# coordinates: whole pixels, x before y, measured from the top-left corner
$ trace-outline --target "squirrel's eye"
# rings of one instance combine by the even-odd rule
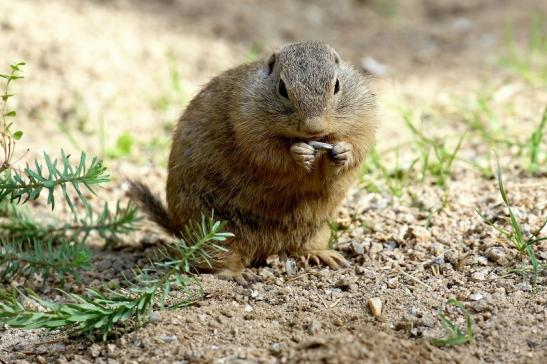
[[[286,86],[283,80],[280,80],[279,83],[278,90],[280,95],[283,97],[288,99],[288,95],[287,91]]]
[[[334,89],[334,94],[337,94],[339,92],[340,88],[339,80],[337,78]]]

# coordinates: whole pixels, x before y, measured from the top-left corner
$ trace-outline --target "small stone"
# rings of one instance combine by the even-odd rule
[[[220,312],[223,315],[228,318],[232,318],[233,316],[233,314],[229,311],[225,309],[221,309]]]
[[[485,257],[480,255],[475,257],[474,262],[475,264],[484,266],[488,265],[488,259]]]
[[[444,257],[446,261],[450,262],[454,267],[457,266],[457,265],[459,261],[459,257],[457,253],[452,250],[449,250],[444,253]]]
[[[477,312],[481,312],[488,311],[490,310],[490,306],[489,302],[485,299],[481,299],[473,304],[472,308]]]
[[[351,244],[351,248],[352,252],[355,256],[364,255],[365,251],[363,244],[355,242],[352,242]]]
[[[501,247],[493,246],[495,247],[491,247],[486,250],[485,255],[488,259],[502,266],[505,266],[509,264],[509,261],[505,252]]]
[[[478,292],[476,293],[474,293],[468,296],[468,299],[474,301],[478,301],[485,297],[484,296],[482,293]]]
[[[100,356],[101,350],[101,346],[100,346],[97,344],[93,344],[89,347],[88,351],[90,355],[94,358],[96,358]]]
[[[346,278],[341,278],[335,283],[335,287],[338,288],[339,288],[344,291],[346,291],[349,289],[351,282]]]
[[[519,291],[523,291],[528,292],[532,290],[532,286],[528,282],[524,281],[515,285],[515,289]]]
[[[205,314],[198,314],[198,319],[203,322],[205,322],[207,319],[207,315]]]
[[[372,314],[372,316],[376,317],[380,315],[382,311],[382,302],[380,298],[378,297],[373,297],[375,298],[370,298],[368,301],[368,306]]]
[[[473,273],[472,272],[471,279],[474,281],[485,281],[487,278],[488,274],[488,270],[486,269],[482,269]]]
[[[163,335],[159,337],[163,342],[170,343],[177,341],[177,337],[173,335]]]
[[[253,309],[251,305],[247,304],[246,306],[245,304],[244,311],[247,312],[251,312]]]
[[[285,263],[285,270],[287,274],[287,275],[291,276],[296,274],[298,271],[297,265],[295,260],[292,258],[288,258]]]
[[[151,313],[149,319],[152,322],[161,322],[162,320],[162,319],[161,315],[159,311],[154,311],[152,312]]]
[[[364,233],[364,229],[362,227],[358,227],[349,232],[349,236],[353,238],[360,238]]]
[[[111,356],[115,353],[116,349],[116,345],[114,344],[107,344],[107,351],[109,355],[110,356]]]
[[[387,250],[393,250],[397,247],[397,243],[394,241],[389,241],[383,244],[383,248]]]
[[[369,56],[365,57],[361,60],[361,66],[365,71],[369,72],[373,75],[379,77],[386,76],[388,72],[388,67],[384,64]]]
[[[462,33],[469,31],[472,27],[473,25],[472,21],[468,18],[464,17],[459,17],[455,19],[452,22],[451,26],[453,30],[457,32]]]
[[[399,278],[395,277],[387,280],[387,284],[388,288],[394,289],[397,288],[398,284],[398,279]]]
[[[263,278],[264,281],[267,281],[275,279],[275,276],[273,272],[270,271],[272,270],[265,268],[264,268],[260,270],[259,275],[259,276]]]
[[[321,324],[318,320],[314,319],[312,319],[309,324],[308,324],[306,329],[307,331],[310,335],[314,335],[318,333],[321,328]]]
[[[439,256],[443,254],[444,252],[444,247],[442,244],[438,243],[432,243],[430,247],[432,251],[435,256]]]
[[[280,343],[273,343],[270,348],[270,352],[274,355],[279,355],[281,352],[282,347]]]
[[[376,254],[382,251],[383,251],[384,248],[382,244],[378,243],[372,243],[371,246],[370,250],[370,254]]]

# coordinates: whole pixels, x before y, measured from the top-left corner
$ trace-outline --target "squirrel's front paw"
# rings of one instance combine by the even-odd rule
[[[290,149],[292,155],[296,162],[308,171],[310,171],[315,160],[316,156],[316,152],[314,148],[306,143],[300,142],[292,145]]]
[[[352,143],[344,142],[341,142],[334,144],[332,151],[331,150],[330,155],[337,166],[348,166],[352,164],[354,160],[353,149]]]

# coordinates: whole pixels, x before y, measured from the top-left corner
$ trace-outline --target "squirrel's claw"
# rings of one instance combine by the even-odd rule
[[[341,142],[334,144],[332,151],[329,153],[332,158],[334,163],[338,166],[347,166],[352,164],[354,160],[353,151],[353,147],[350,143],[346,142]]]
[[[311,146],[304,142],[300,142],[292,145],[290,149],[292,155],[295,161],[305,169],[309,172],[311,169],[316,157],[316,150]]]

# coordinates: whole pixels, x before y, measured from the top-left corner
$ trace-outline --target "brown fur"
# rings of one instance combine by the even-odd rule
[[[286,254],[294,256],[308,256],[334,267],[346,263],[339,253],[328,251],[329,231],[327,222],[333,215],[356,177],[367,151],[372,144],[375,130],[374,97],[364,77],[340,59],[333,49],[321,42],[302,42],[285,46],[270,58],[239,66],[216,77],[193,99],[180,119],[175,131],[169,161],[167,187],[167,210],[160,211],[156,200],[140,185],[132,191],[159,224],[176,234],[188,221],[195,221],[213,209],[216,217],[229,222],[228,228],[236,237],[225,243],[230,252],[217,258],[213,265],[217,271],[237,275],[248,265],[263,261],[271,254]],[[314,151],[305,141],[318,140],[334,144],[333,154]],[[285,83],[289,99],[279,95],[279,79]],[[339,91],[334,95],[336,79],[339,79]],[[169,222],[161,224],[168,213]]]

